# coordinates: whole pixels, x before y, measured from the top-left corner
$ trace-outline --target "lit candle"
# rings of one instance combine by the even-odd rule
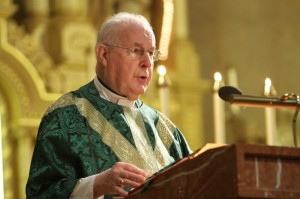
[[[213,95],[213,103],[214,113],[214,117],[215,143],[221,143],[225,144],[226,141],[225,136],[225,110],[224,103],[220,98],[218,95],[218,91],[219,89],[222,85],[222,77],[221,73],[217,72],[214,75]]]
[[[269,145],[275,145],[276,143],[276,136],[277,132],[276,127],[276,113],[274,108],[270,107],[266,107],[265,109],[266,135],[266,143]],[[270,78],[266,78],[265,80],[264,95],[267,96],[271,96],[272,94],[272,83]]]
[[[4,180],[3,171],[3,166],[2,151],[2,128],[1,121],[2,123],[1,118],[1,112],[0,114],[0,199],[4,199],[4,188],[3,184]]]
[[[169,116],[169,108],[168,104],[169,92],[169,83],[167,80],[166,75],[167,71],[165,66],[161,65],[157,67],[157,72],[159,76],[158,79],[159,94],[160,102],[160,106],[161,112],[167,116]]]

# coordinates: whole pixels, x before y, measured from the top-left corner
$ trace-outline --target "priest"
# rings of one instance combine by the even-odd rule
[[[90,82],[76,90],[65,94],[50,106],[42,118],[31,163],[30,172],[26,188],[27,199],[80,198],[90,199],[97,198],[109,199],[117,195],[123,197],[128,196],[128,191],[141,185],[149,177],[179,159],[192,153],[182,133],[168,118],[158,111],[144,104],[139,98],[147,89],[152,78],[154,62],[159,59],[160,53],[156,46],[154,33],[149,23],[143,16],[129,13],[121,12],[106,20],[100,28],[95,48],[95,52],[97,61],[95,78]]]

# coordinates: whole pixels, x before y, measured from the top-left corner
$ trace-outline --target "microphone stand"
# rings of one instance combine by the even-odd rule
[[[293,128],[293,132],[294,146],[297,147],[297,131],[296,122],[299,110],[300,110],[299,105],[300,103],[299,96],[296,96],[297,104],[295,112],[293,118],[293,123],[292,121]]]

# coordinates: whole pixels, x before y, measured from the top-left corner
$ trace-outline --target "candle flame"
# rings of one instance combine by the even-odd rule
[[[266,78],[265,81],[265,85],[270,87],[272,84],[272,82],[270,78]]]
[[[157,67],[157,73],[161,76],[165,76],[167,71],[165,66],[163,65],[161,65]]]
[[[269,96],[271,94],[271,90],[272,82],[270,78],[266,78],[265,81],[265,85],[264,94],[265,96]]]
[[[222,76],[220,72],[216,72],[214,75],[214,80],[220,82],[222,80]]]

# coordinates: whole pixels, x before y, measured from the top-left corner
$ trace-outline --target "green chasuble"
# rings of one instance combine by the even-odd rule
[[[26,194],[28,199],[36,198],[41,199],[68,199],[70,196],[79,179],[104,171],[112,167],[115,163],[120,161],[131,163],[142,169],[148,170],[151,175],[155,173],[177,160],[191,153],[191,151],[182,134],[174,125],[170,120],[160,113],[144,104],[139,100],[136,101],[137,108],[129,108],[113,103],[101,98],[93,82],[91,82],[76,91],[71,92],[64,95],[49,107],[42,119],[38,132],[36,144],[33,155],[28,182],[26,188]],[[111,195],[105,195],[105,198],[111,198]]]

